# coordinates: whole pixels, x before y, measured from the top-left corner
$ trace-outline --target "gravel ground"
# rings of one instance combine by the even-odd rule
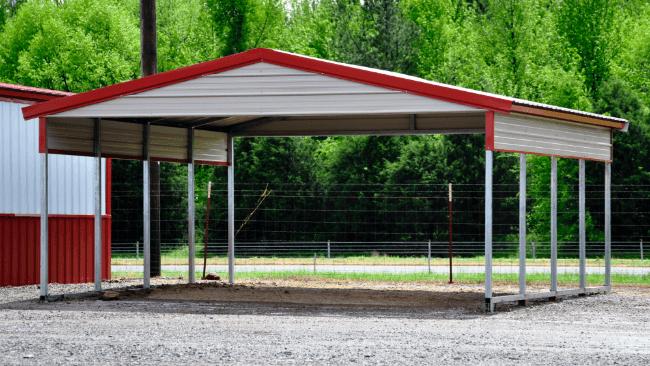
[[[499,306],[496,314],[484,314],[481,310],[482,287],[470,284],[349,282],[309,279],[289,279],[275,282],[254,280],[232,287],[210,283],[191,288],[184,285],[168,286],[182,281],[167,279],[152,279],[154,285],[166,285],[146,294],[141,291],[114,301],[99,301],[95,298],[67,300],[38,304],[38,287],[0,288],[0,364],[216,364],[231,365],[282,364],[361,364],[376,365],[411,364],[599,364],[650,365],[650,292],[648,288],[619,287],[612,294],[568,298],[557,302],[535,301],[529,307]],[[51,294],[90,291],[93,285],[51,285]],[[286,298],[249,301],[255,289],[266,296],[289,291]],[[400,305],[395,298],[406,297],[407,290],[414,292],[415,306]],[[141,281],[104,284],[104,288],[122,290]],[[333,293],[343,300],[342,291],[348,291],[350,298],[335,305],[327,304]],[[355,305],[359,298],[367,298],[370,292],[379,305]],[[441,300],[423,305],[424,292]],[[510,285],[496,284],[495,291],[510,292]],[[212,299],[197,297],[196,293],[211,294],[220,295]],[[389,299],[383,304],[379,292]],[[307,294],[312,297],[311,303],[305,301]],[[457,306],[447,306],[455,301]]]

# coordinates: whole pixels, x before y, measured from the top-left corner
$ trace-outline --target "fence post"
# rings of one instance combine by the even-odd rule
[[[535,243],[533,241],[532,243],[532,247],[533,257],[533,261],[537,260],[536,259]]]
[[[136,244],[136,260],[139,261],[139,241],[137,241]]]
[[[328,239],[328,245],[327,249],[328,253],[328,259],[330,259],[330,242]]]
[[[643,252],[643,241],[641,238],[640,243],[640,253],[641,261],[645,260],[644,259]]]
[[[428,245],[428,269],[430,275],[431,273],[430,263],[431,255],[431,240],[429,240]]]
[[[318,254],[314,253],[314,273],[316,273],[316,263],[317,255]]]

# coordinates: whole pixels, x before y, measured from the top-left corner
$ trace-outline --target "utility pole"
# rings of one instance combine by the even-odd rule
[[[141,51],[141,76],[146,77],[157,73],[157,42],[156,19],[156,4],[155,0],[140,0]],[[150,241],[151,266],[150,277],[157,277],[161,276],[161,232],[160,209],[160,162],[151,162],[149,172],[151,181],[150,188],[150,218],[151,222],[150,230],[151,234]]]

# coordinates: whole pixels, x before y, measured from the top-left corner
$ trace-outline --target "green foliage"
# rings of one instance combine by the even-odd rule
[[[281,31],[284,24],[285,16],[283,4],[281,0],[232,0],[226,1],[208,0],[206,4],[213,21],[217,35],[222,37],[223,47],[220,55],[225,56],[245,51],[252,48],[261,47],[274,47],[278,42],[277,36]]]
[[[67,91],[80,92],[118,83],[137,77],[139,66],[139,33],[136,20],[121,6],[115,1],[79,0],[59,4],[45,0],[36,0],[24,3],[12,18],[7,21],[0,39],[0,79],[7,82]]]
[[[418,34],[418,29],[412,21],[404,16],[400,9],[400,0],[366,0],[362,2],[355,0],[333,0],[332,18],[334,27],[333,40],[337,60],[348,63],[414,75],[417,71],[417,51],[415,44]]]
[[[617,53],[617,34],[615,13],[617,5],[617,0],[593,0],[589,1],[579,0],[565,0],[559,3],[558,14],[559,18],[558,29],[567,39],[571,47],[575,49],[580,56],[580,67],[585,77],[585,86],[592,94],[597,92],[600,86],[609,76],[612,61]]]

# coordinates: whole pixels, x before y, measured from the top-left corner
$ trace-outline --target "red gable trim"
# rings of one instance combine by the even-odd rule
[[[35,93],[26,91],[11,89],[5,89],[0,85],[0,98],[10,101],[21,102],[26,102],[29,104],[48,101],[61,98],[64,96],[58,95]]]
[[[212,74],[261,62],[266,62],[282,66],[325,75],[338,78],[419,95],[498,112],[509,114],[512,103],[508,98],[500,98],[479,93],[440,85],[434,85],[424,82],[357,68],[349,66],[268,49],[258,48],[241,53],[194,65],[110,86],[63,98],[23,108],[24,119],[46,116],[118,98],[122,96],[138,93]]]

